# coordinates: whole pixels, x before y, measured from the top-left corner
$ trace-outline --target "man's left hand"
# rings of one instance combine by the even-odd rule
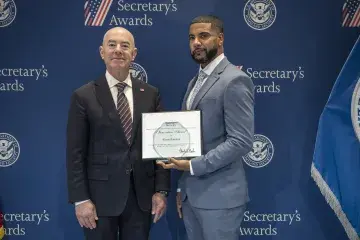
[[[169,158],[168,161],[168,163],[165,163],[161,161],[158,161],[157,164],[161,166],[165,169],[175,169],[185,171],[190,171],[190,164],[189,160],[177,160],[173,158]]]
[[[166,198],[163,194],[159,193],[155,193],[152,198],[152,215],[155,215],[154,218],[153,222],[155,223],[162,217],[166,210],[166,203],[167,199]]]

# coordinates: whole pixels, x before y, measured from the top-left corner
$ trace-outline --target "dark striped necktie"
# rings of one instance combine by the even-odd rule
[[[123,82],[119,82],[121,83],[116,84],[117,90],[118,88],[117,101],[117,111],[120,117],[122,124],[124,132],[126,138],[128,143],[130,144],[132,128],[132,118],[130,109],[128,101],[124,93],[124,90],[127,85],[127,84]]]

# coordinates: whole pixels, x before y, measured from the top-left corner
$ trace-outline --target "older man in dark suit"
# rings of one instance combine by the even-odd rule
[[[130,65],[137,55],[137,51],[133,35],[124,28],[116,27],[107,32],[100,47],[100,54],[106,65],[106,73],[98,79],[90,82],[79,88],[73,93],[68,117],[67,134],[67,172],[69,201],[75,204],[75,212],[80,225],[84,228],[85,239],[94,240],[114,240],[119,238],[125,240],[147,240],[150,230],[152,213],[155,222],[163,215],[166,209],[166,198],[170,188],[170,172],[159,167],[152,161],[142,161],[142,147],[141,114],[147,112],[154,112],[161,111],[160,97],[158,89],[142,81],[131,78],[129,71]]]

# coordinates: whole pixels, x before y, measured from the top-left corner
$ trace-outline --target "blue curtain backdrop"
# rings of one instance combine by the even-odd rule
[[[105,69],[98,50],[105,32],[112,27],[121,26],[128,28],[134,35],[139,50],[133,69],[145,81],[160,88],[165,110],[178,110],[189,80],[195,75],[198,68],[189,55],[188,34],[189,22],[199,14],[216,14],[225,21],[225,54],[232,63],[239,66],[252,78],[256,87],[256,142],[258,147],[267,146],[258,156],[244,156],[251,200],[240,231],[244,239],[293,239],[340,240],[348,238],[338,219],[326,202],[310,176],[310,169],[319,117],[337,77],[360,32],[359,28],[343,26],[342,10],[345,0],[299,0],[287,1],[253,0],[249,1],[229,0],[102,0],[93,1],[5,0],[0,2],[0,151],[0,208],[5,214],[6,239],[29,239],[59,240],[82,239],[82,231],[74,215],[74,208],[67,203],[65,164],[65,130],[70,96],[73,90],[103,74]],[[182,222],[177,216],[175,205],[176,183],[179,173],[175,171],[172,178],[173,190],[170,196],[167,214],[151,229],[151,240],[186,239]],[[256,18],[252,3],[256,7],[267,6],[266,13]]]

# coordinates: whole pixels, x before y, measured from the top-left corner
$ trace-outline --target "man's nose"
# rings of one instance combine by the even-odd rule
[[[122,53],[122,50],[120,44],[118,44],[115,49],[115,52],[120,53]]]
[[[197,37],[196,37],[193,42],[193,45],[196,47],[201,45],[201,43]]]

